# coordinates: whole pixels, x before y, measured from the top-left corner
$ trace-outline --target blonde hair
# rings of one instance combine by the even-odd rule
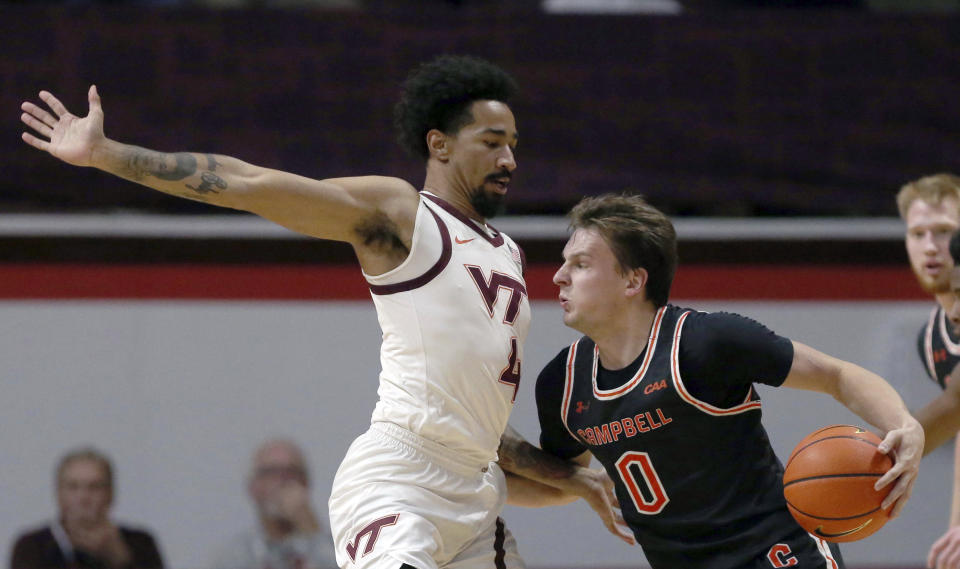
[[[897,204],[901,218],[906,220],[906,214],[910,207],[918,198],[932,205],[937,205],[941,203],[947,198],[954,198],[960,206],[960,177],[949,173],[938,173],[909,182],[900,189],[896,198]]]

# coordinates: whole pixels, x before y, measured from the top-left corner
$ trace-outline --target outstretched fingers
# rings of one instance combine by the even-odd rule
[[[28,144],[43,151],[49,152],[50,146],[49,142],[38,138],[31,134],[26,132],[22,133],[22,139]]]
[[[50,92],[44,90],[39,92],[39,97],[47,104],[58,117],[62,116],[69,113],[65,106]]]
[[[26,116],[28,115],[42,122],[52,129],[56,126],[58,119],[53,116],[47,111],[43,109],[31,102],[25,102],[20,106]]]
[[[49,139],[52,135],[53,131],[53,127],[49,125],[44,121],[40,120],[30,113],[24,112],[21,116],[21,120],[28,126],[35,130],[35,131]]]

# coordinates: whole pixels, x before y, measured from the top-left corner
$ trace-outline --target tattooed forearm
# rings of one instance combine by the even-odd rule
[[[578,465],[554,456],[534,446],[525,440],[516,430],[508,426],[501,439],[498,462],[503,469],[536,480],[571,478],[575,473]]]
[[[142,180],[148,176],[152,176],[165,181],[176,181],[185,179],[197,171],[197,160],[192,154],[183,152],[174,154],[164,153],[133,147],[126,163],[127,174],[136,181]]]
[[[187,152],[173,153],[163,153],[132,146],[125,162],[123,174],[135,181],[142,182],[149,176],[166,181],[178,181],[185,180],[198,174],[198,161],[195,155]],[[214,172],[220,164],[214,155],[206,154],[207,170],[199,173],[199,182],[184,183],[184,187],[191,192],[165,190],[169,193],[184,198],[207,202],[207,194],[217,194],[228,188],[228,182]]]
[[[196,186],[192,186],[189,184],[185,184],[187,188],[193,190],[199,194],[218,193],[228,187],[227,182],[222,178],[214,173],[216,167],[220,165],[213,154],[206,154],[207,164],[207,171],[201,174],[201,183]]]
[[[203,172],[201,175],[201,183],[194,187],[189,184],[185,184],[187,188],[191,189],[200,194],[217,193],[227,188],[227,182],[212,172]]]
[[[170,192],[171,194],[185,199],[207,203],[210,201],[207,197],[202,194],[198,194],[194,192]]]

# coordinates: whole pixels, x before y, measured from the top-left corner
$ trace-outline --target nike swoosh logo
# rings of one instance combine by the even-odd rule
[[[465,239],[467,240],[462,240],[458,237],[455,237],[455,242],[458,244],[465,244],[470,242],[474,240],[476,238]]]
[[[823,526],[818,526],[814,531],[815,534],[821,537],[828,538],[833,538],[845,536],[858,532],[862,530],[868,526],[872,521],[873,521],[872,518],[859,526],[855,528],[843,532],[835,533],[829,533],[823,532]]]

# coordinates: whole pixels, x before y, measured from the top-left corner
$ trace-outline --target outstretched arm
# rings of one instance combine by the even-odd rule
[[[223,155],[185,152],[169,153],[159,152],[111,140],[104,135],[104,113],[96,86],[91,86],[88,92],[89,113],[84,118],[73,115],[52,93],[41,91],[39,97],[48,107],[43,108],[31,102],[23,102],[21,120],[33,131],[22,133],[25,142],[70,164],[93,167],[168,194],[255,213],[300,233],[322,238],[345,241],[361,247],[368,246],[373,232],[358,231],[364,224],[389,226],[400,238],[400,242],[409,244],[418,198],[415,189],[403,180],[385,177],[364,177],[317,180],[249,164]]]
[[[782,386],[828,393],[858,416],[885,433],[885,437],[879,446],[879,452],[892,455],[894,466],[876,482],[875,488],[880,489],[892,483],[896,484],[883,502],[882,507],[887,510],[892,504],[891,518],[899,515],[912,492],[924,446],[923,430],[918,422],[910,415],[898,394],[883,378],[859,366],[827,355],[801,343],[793,342],[794,352],[792,367]]]
[[[608,530],[622,540],[632,545],[635,541],[631,533],[626,529],[613,488],[613,483],[604,471],[587,468],[592,456],[588,452],[576,458],[576,462],[563,460],[536,447],[524,439],[518,432],[508,425],[501,439],[498,463],[508,476],[508,503],[528,507],[537,507],[569,503],[579,497],[584,498],[601,519]]]

